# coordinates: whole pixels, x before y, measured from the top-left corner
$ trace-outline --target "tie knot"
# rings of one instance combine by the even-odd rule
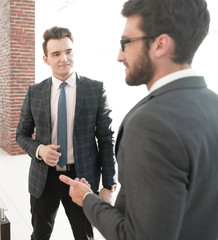
[[[59,86],[59,88],[63,88],[64,89],[67,84],[66,82],[62,82]]]

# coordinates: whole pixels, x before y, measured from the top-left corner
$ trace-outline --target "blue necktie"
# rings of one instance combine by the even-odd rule
[[[67,121],[66,106],[65,87],[68,84],[64,82],[60,84],[60,94],[58,102],[58,123],[57,140],[57,144],[61,146],[60,147],[57,152],[61,152],[62,155],[61,156],[59,159],[58,165],[62,168],[67,162]]]

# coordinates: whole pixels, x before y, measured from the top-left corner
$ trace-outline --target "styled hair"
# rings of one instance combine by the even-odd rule
[[[124,17],[128,17],[132,15],[138,15],[142,17],[141,23],[139,27],[146,35],[151,36],[157,36],[163,33],[166,33],[174,39],[175,46],[173,60],[176,63],[182,64],[185,63],[191,63],[195,54],[195,53],[202,42],[207,35],[209,30],[210,16],[209,12],[207,8],[207,4],[205,0],[129,0],[125,2],[121,13]],[[151,40],[149,40],[144,43],[149,47]]]
[[[69,29],[55,26],[50,29],[48,29],[44,32],[43,36],[44,40],[43,45],[42,43],[44,55],[47,56],[47,44],[50,39],[61,39],[67,37],[73,42],[73,38],[72,34],[69,30]]]

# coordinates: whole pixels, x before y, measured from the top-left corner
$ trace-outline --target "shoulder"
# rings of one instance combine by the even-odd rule
[[[86,84],[92,86],[101,87],[103,86],[103,82],[98,80],[96,80],[89,78],[88,77],[77,74],[77,83],[82,84]]]
[[[32,85],[29,86],[29,90],[33,91],[35,90],[39,90],[39,91],[43,89],[44,87],[48,87],[48,88],[50,87],[52,82],[52,78],[50,78],[52,77],[48,78],[38,83],[36,83]]]
[[[78,76],[77,74],[77,90],[78,92],[82,91],[87,97],[93,97],[98,98],[98,96],[100,96],[104,95],[105,90],[103,82],[96,80],[83,76]]]

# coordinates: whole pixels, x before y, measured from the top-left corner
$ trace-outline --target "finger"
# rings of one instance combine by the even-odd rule
[[[85,181],[84,184],[88,186],[90,189],[91,187],[91,186],[88,181]]]
[[[55,156],[59,156],[57,157],[61,156],[61,152],[56,151],[56,149],[51,148],[50,152],[49,150],[50,154],[51,154]]]
[[[51,156],[58,158],[61,156],[61,153],[56,151],[52,151],[51,154]]]
[[[58,162],[58,160],[56,161],[48,159],[46,160],[44,160],[46,164],[52,167],[56,166]]]
[[[80,182],[85,183],[86,181],[86,179],[85,178],[81,178]]]
[[[50,145],[53,150],[56,150],[60,148],[60,145],[56,145],[52,144],[53,145]]]
[[[70,178],[64,175],[60,175],[59,178],[61,181],[68,185],[73,186],[74,186],[74,180],[73,180]]]
[[[48,159],[52,161],[59,161],[59,157],[61,156],[57,155],[57,156],[53,154],[49,153],[46,157]]]
[[[90,183],[89,185],[88,180],[87,182],[85,178],[81,178],[80,181],[82,183],[89,187],[90,187]]]

